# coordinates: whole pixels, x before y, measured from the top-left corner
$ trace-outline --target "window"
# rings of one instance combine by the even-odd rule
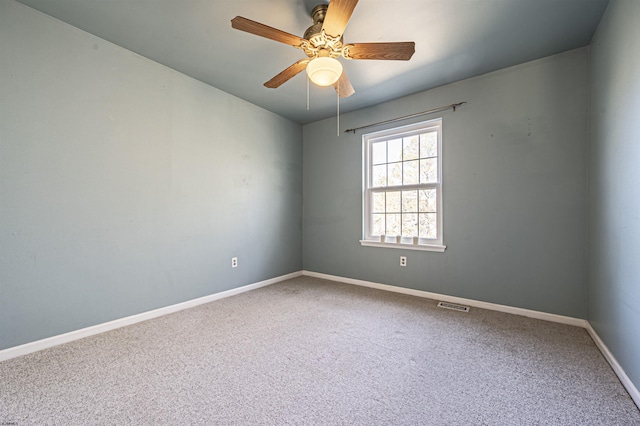
[[[407,126],[364,135],[363,139],[364,151],[363,206],[364,225],[362,245],[378,246],[435,251],[444,251],[442,231],[442,119],[436,119]]]

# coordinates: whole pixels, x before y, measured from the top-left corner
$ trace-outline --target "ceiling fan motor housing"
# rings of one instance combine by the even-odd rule
[[[311,13],[313,21],[313,25],[310,26],[305,32],[303,38],[307,40],[311,40],[314,37],[321,35],[322,28],[328,7],[327,5],[318,5],[313,9]]]
[[[313,9],[311,14],[314,24],[307,29],[304,34],[304,41],[300,47],[308,57],[313,58],[326,56],[336,58],[341,55],[343,46],[342,37],[335,38],[324,33],[322,29],[328,6],[325,4],[320,4]]]

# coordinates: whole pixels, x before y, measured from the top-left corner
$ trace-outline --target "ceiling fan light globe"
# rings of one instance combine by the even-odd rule
[[[320,57],[312,60],[307,66],[307,73],[311,81],[315,84],[321,86],[330,86],[337,82],[341,75],[343,70],[342,64],[337,59],[329,57]]]

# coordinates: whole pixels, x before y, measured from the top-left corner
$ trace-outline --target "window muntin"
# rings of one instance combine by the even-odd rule
[[[441,118],[399,128],[364,135],[364,237],[363,242],[373,242],[383,244],[409,244],[425,249],[435,245],[442,250],[442,234],[441,165],[442,127]]]

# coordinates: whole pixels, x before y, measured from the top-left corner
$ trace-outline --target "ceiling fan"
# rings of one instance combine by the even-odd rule
[[[344,98],[352,95],[355,91],[337,58],[341,56],[347,59],[402,60],[410,60],[415,50],[415,42],[384,42],[344,44],[342,35],[359,0],[332,0],[327,4],[320,4],[310,12],[314,23],[305,32],[303,38],[237,15],[231,22],[233,28],[277,41],[303,50],[307,57],[298,61],[284,70],[263,85],[269,88],[277,88],[305,69],[311,81],[321,86],[333,85],[340,97]]]

